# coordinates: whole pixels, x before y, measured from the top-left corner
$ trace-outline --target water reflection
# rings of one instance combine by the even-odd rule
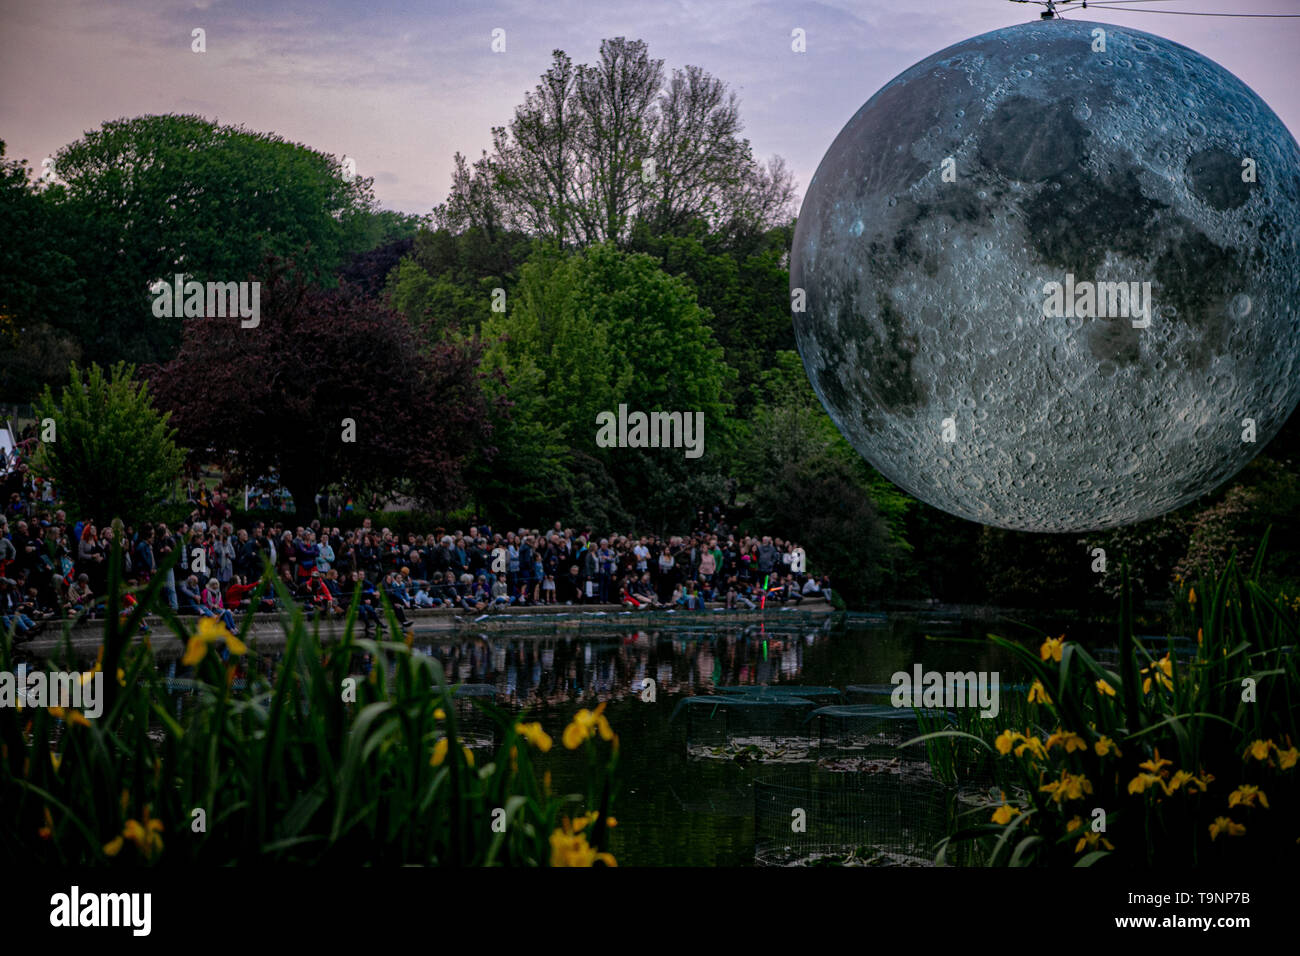
[[[907,615],[836,622],[743,626],[573,629],[559,626],[523,633],[415,634],[413,652],[438,659],[450,681],[482,688],[496,704],[514,712],[529,710],[556,740],[576,709],[605,700],[609,719],[620,736],[622,757],[612,849],[622,865],[754,865],[756,850],[771,843],[770,834],[755,832],[756,807],[767,807],[777,817],[789,811],[771,794],[791,792],[792,781],[816,791],[845,787],[844,778],[815,763],[794,766],[756,759],[703,759],[689,747],[687,721],[670,719],[683,699],[757,685],[834,688],[889,685],[891,675],[920,663],[927,669],[996,670],[1008,686],[1020,678],[1011,660],[987,642],[955,643],[941,638],[983,638],[989,623]],[[234,660],[237,682],[258,674],[270,680],[283,654],[274,651]],[[558,746],[541,764],[553,770],[558,788],[576,780],[573,757]],[[159,665],[174,687],[178,711],[193,694],[189,671],[174,662]],[[916,801],[876,787],[870,793],[872,813]],[[366,655],[356,655],[353,672],[368,674],[374,662]],[[755,782],[779,777],[783,791],[755,789]],[[645,678],[655,681],[655,700],[642,699]],[[826,735],[821,725],[807,724],[814,739]],[[474,713],[470,699],[462,699],[457,710]],[[490,733],[478,743],[490,746]]]
[[[450,680],[495,686],[499,702],[534,710],[561,707],[593,698],[612,702],[642,691],[647,677],[655,682],[657,694],[689,694],[707,691],[719,685],[753,685],[797,680],[804,668],[806,655],[822,631],[768,630],[755,627],[722,629],[704,634],[685,634],[670,630],[614,631],[606,634],[478,635],[469,638],[449,639],[414,646],[415,652],[432,656],[441,663]]]

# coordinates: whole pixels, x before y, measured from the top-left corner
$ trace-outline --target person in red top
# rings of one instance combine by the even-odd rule
[[[249,597],[257,587],[257,583],[244,583],[244,577],[236,574],[231,580],[225,592],[225,601],[226,607],[232,610],[239,609]]]
[[[316,609],[331,612],[338,612],[337,596],[331,582],[322,576],[319,570],[313,570],[306,586],[312,604]]]

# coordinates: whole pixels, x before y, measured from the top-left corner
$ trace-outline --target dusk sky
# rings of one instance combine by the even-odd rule
[[[928,54],[978,33],[1037,18],[1039,7],[992,0],[923,4],[869,0],[814,2],[604,0],[600,2],[491,0],[482,3],[318,0],[255,3],[235,0],[45,0],[35,3],[9,1],[0,23],[0,133],[10,158],[25,158],[39,170],[41,159],[107,120],[150,113],[196,113],[223,123],[272,132],[319,150],[356,159],[358,174],[374,177],[376,194],[383,207],[424,214],[446,196],[454,152],[476,157],[549,64],[552,50],[563,49],[577,62],[595,62],[602,37],[642,38],[667,70],[694,63],[729,83],[738,92],[747,134],[759,158],[782,154],[796,177],[800,197],[828,145],[851,116],[883,84]],[[1070,16],[1156,33],[1197,50],[1235,73],[1267,102],[1295,134],[1300,128],[1300,19],[1228,19],[1091,8]],[[1146,0],[1131,6],[1181,11],[1300,13],[1300,0]],[[207,53],[191,53],[191,30],[205,29]],[[791,52],[791,30],[806,30],[807,53]],[[493,28],[506,30],[506,52],[490,51]]]

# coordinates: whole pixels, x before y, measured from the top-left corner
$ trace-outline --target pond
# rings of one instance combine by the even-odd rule
[[[683,699],[713,693],[715,688],[762,685],[838,687],[888,684],[892,675],[922,662],[926,670],[999,671],[1008,682],[1015,669],[989,642],[976,645],[927,639],[948,637],[983,638],[987,627],[978,622],[910,616],[885,616],[817,625],[678,627],[631,630],[615,628],[572,635],[559,630],[491,635],[422,645],[418,633],[415,644],[440,659],[454,680],[495,685],[501,703],[530,709],[556,738],[577,707],[608,701],[606,714],[621,740],[621,768],[612,851],[625,865],[748,866],[756,861],[755,781],[763,779],[800,782],[833,775],[817,773],[812,763],[730,759],[698,755],[693,714],[678,708]],[[645,677],[655,680],[655,701],[642,700]],[[557,760],[557,786],[564,782]]]
[[[607,702],[606,715],[621,741],[621,761],[611,850],[623,866],[751,866],[758,862],[792,862],[782,839],[796,811],[811,815],[807,831],[853,848],[860,842],[877,843],[875,831],[920,828],[908,854],[885,855],[879,862],[929,863],[933,852],[917,853],[916,844],[934,845],[955,811],[981,802],[979,786],[945,791],[930,776],[921,745],[897,751],[892,745],[921,733],[916,724],[899,724],[885,748],[843,745],[844,714],[915,718],[889,707],[889,686],[894,673],[923,671],[996,673],[1004,696],[1023,693],[1023,677],[1009,655],[984,638],[990,630],[1010,636],[1019,632],[1010,625],[940,614],[912,613],[776,619],[776,623],[742,625],[687,618],[634,627],[611,621],[578,628],[560,625],[487,633],[415,632],[413,649],[440,660],[450,680],[466,686],[462,713],[472,713],[470,696],[540,720],[557,744],[539,766],[553,768],[556,790],[576,789],[576,763],[558,741],[575,710]],[[488,721],[479,723],[484,747],[492,743]],[[178,708],[187,695],[184,680],[176,680]],[[654,682],[654,700],[646,700],[646,678]],[[161,667],[176,677],[175,663]]]

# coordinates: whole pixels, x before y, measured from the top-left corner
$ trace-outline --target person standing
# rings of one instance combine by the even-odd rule
[[[757,568],[760,579],[772,573],[778,560],[778,555],[770,537],[764,536],[758,550],[758,561]]]
[[[234,562],[237,554],[234,542],[232,538],[232,528],[228,525],[222,525],[213,545],[213,554],[215,575],[223,591],[233,577],[234,571]]]
[[[140,531],[139,540],[134,549],[132,561],[133,572],[139,579],[141,584],[148,583],[156,568],[153,547],[153,529],[147,525]]]
[[[671,540],[663,548],[658,557],[658,571],[657,592],[660,604],[670,604],[675,584],[675,574],[676,562],[674,558]]]
[[[518,552],[518,574],[517,578],[518,592],[518,603],[523,604],[531,603],[531,597],[535,559],[532,535],[524,536]]]
[[[583,576],[584,596],[586,603],[592,603],[599,599],[598,585],[600,565],[596,548],[588,541],[584,546],[581,555],[581,564]]]
[[[179,544],[165,523],[160,523],[157,530],[155,545],[155,557],[160,566],[168,563]],[[170,608],[175,612],[178,608],[178,601],[176,589],[175,567],[168,567],[164,575],[163,592]]]

